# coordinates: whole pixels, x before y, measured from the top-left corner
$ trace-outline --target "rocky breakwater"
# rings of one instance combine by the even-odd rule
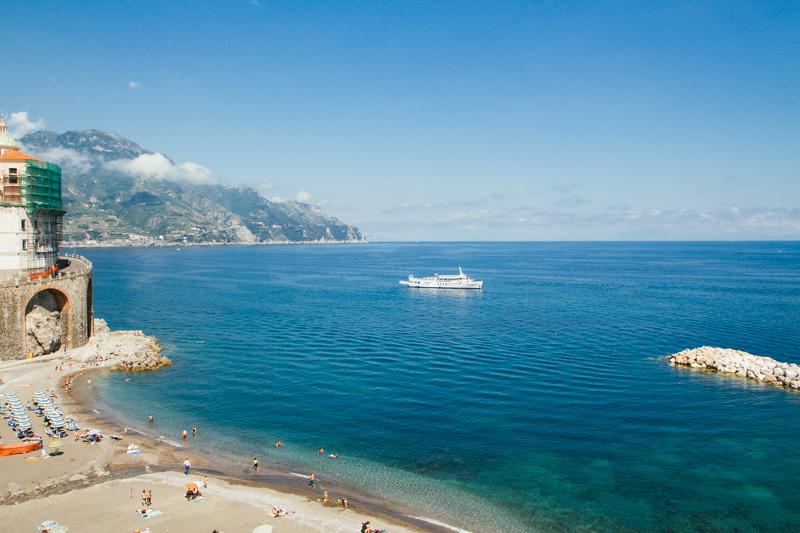
[[[154,370],[173,364],[166,356],[161,355],[161,349],[156,338],[145,335],[140,331],[111,331],[103,319],[95,319],[94,326],[95,334],[90,339],[88,344],[68,354],[73,361],[94,366],[105,367],[111,370],[132,371],[139,371]]]
[[[684,350],[669,357],[669,363],[705,369],[731,374],[772,384],[800,390],[800,368],[797,364],[780,362],[768,357],[757,356],[746,352],[737,350],[704,346],[699,348]]]

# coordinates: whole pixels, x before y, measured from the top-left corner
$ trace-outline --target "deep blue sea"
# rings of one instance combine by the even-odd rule
[[[106,373],[96,379],[91,394],[131,426],[178,442],[181,430],[198,427],[196,443],[248,464],[257,455],[261,465],[304,474],[314,472],[322,488],[330,481],[402,506],[408,513],[473,531],[786,531],[800,528],[800,392],[667,364],[667,354],[705,345],[733,348],[800,364],[800,242],[709,243],[502,243],[380,243],[348,245],[93,249],[77,250],[94,263],[94,310],[114,329],[140,329],[159,338],[174,366],[155,373]],[[483,291],[453,291],[402,288],[397,282],[411,274],[456,273],[460,265],[469,276],[485,281]],[[157,418],[148,428],[148,412]]]

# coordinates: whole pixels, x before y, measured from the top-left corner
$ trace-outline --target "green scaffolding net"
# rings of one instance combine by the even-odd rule
[[[47,162],[28,160],[27,165],[27,175],[23,177],[21,185],[21,202],[28,212],[43,209],[62,211],[61,190],[61,169],[56,165]]]

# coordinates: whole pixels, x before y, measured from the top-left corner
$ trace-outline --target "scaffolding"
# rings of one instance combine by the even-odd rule
[[[27,264],[24,270],[29,274],[43,272],[58,264],[58,253],[63,231],[63,218],[64,212],[61,197],[61,171],[58,166],[44,161],[28,160],[22,173],[17,169],[7,169],[0,177],[0,207],[19,207],[24,208],[28,220],[22,224],[25,236],[22,245]]]

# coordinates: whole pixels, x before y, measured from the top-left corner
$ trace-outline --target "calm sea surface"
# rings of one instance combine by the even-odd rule
[[[159,338],[174,367],[133,377],[107,372],[93,382],[92,396],[132,426],[177,441],[182,430],[198,426],[196,443],[246,463],[257,455],[262,465],[305,474],[313,471],[323,487],[329,481],[397,503],[413,514],[474,531],[788,531],[800,525],[800,392],[668,365],[665,355],[703,345],[735,348],[783,361],[800,362],[800,242],[758,243],[447,243],[78,250],[94,263],[95,316],[105,318],[113,329],[140,329]],[[485,284],[482,291],[441,291],[402,288],[397,282],[410,274],[457,273],[458,267]],[[148,412],[157,417],[152,428],[146,422]]]

